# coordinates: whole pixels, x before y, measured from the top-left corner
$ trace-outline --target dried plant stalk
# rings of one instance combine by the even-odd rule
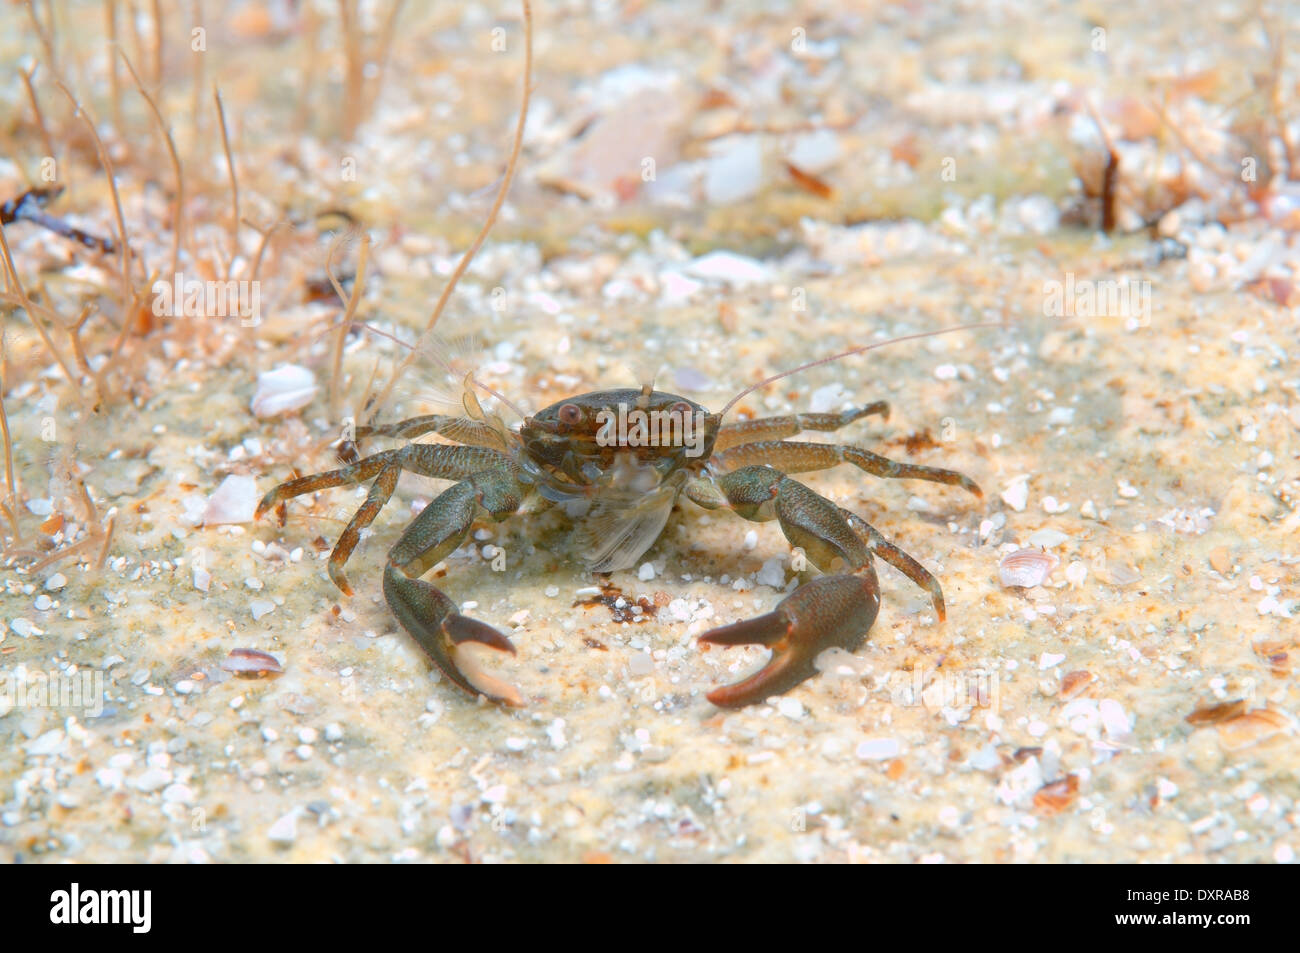
[[[57,160],[57,156],[52,139],[49,133],[32,81],[35,69],[34,65],[31,69],[20,72],[45,149],[45,155]]]
[[[5,459],[5,472],[8,491],[7,499],[3,507],[4,513],[11,526],[14,542],[21,542],[21,531],[16,516],[18,504],[18,489],[13,459],[12,440],[8,420],[7,411],[4,404],[4,383],[0,380],[0,436],[3,440]]]
[[[351,294],[346,297],[346,306],[335,337],[332,353],[329,404],[331,414],[336,420],[340,415],[342,374],[341,369],[343,349],[347,333],[352,326],[356,311],[362,296],[367,265],[370,242],[370,235],[363,233],[359,254],[357,269]],[[332,271],[332,254],[327,269],[330,279],[342,298],[342,290]]]
[[[506,170],[494,202],[484,224],[450,276],[427,322],[422,338],[430,336],[445,307],[452,292],[486,238],[497,218],[512,182],[520,153],[531,93],[532,49],[533,27],[530,0],[522,0],[525,29],[525,59],[522,84],[522,100]],[[419,349],[412,349],[398,365],[383,389],[374,399],[365,405],[371,409],[366,423],[371,423],[390,395],[397,382],[419,353]]]
[[[213,91],[220,126],[223,148],[228,167],[232,202],[232,217],[230,229],[231,252],[226,271],[227,280],[232,276],[234,263],[239,251],[238,234],[240,219],[239,191],[237,175],[230,144],[224,109],[219,89],[214,84]]]
[[[170,159],[176,183],[177,192],[173,205],[173,236],[169,275],[174,275],[178,272],[180,250],[183,233],[183,216],[185,191],[182,167],[173,138],[154,99],[145,89],[136,70],[123,51],[119,51],[141,95],[149,106],[164,140]]]

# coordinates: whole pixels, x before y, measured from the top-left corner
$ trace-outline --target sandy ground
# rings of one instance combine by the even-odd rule
[[[21,308],[7,308],[5,396],[21,500],[0,602],[0,857],[28,861],[1295,861],[1300,784],[1294,672],[1300,587],[1297,186],[1282,182],[1265,198],[1207,167],[1238,169],[1250,91],[1248,63],[1268,63],[1266,26],[1246,4],[1191,23],[1181,4],[1117,5],[1091,15],[1002,3],[995,14],[895,5],[700,13],[692,3],[538,7],[534,100],[518,179],[498,225],[438,325],[449,337],[473,332],[481,377],[528,411],[577,392],[655,381],[714,408],[767,375],[858,344],[975,321],[1006,324],[883,348],[789,378],[740,402],[751,417],[890,400],[890,419],[857,422],[842,437],[894,458],[967,472],[987,496],[845,468],[806,476],[807,484],[866,518],[941,579],[949,616],[940,624],[922,590],[882,564],[883,610],[862,650],[823,656],[823,675],[764,705],[722,713],[703,695],[759,665],[762,650],[700,651],[702,631],[768,610],[797,582],[780,529],[683,504],[639,568],[598,578],[583,570],[553,515],[485,525],[434,573],[469,613],[509,632],[519,655],[487,660],[520,688],[528,706],[513,711],[470,700],[437,675],[386,609],[379,589],[384,553],[438,485],[408,475],[347,566],[357,595],[346,599],[325,575],[325,558],[366,489],[345,487],[292,501],[285,526],[249,520],[248,503],[285,478],[337,466],[331,445],[377,367],[382,382],[402,351],[383,335],[350,334],[337,402],[328,387],[339,302],[324,285],[329,209],[348,209],[374,239],[358,319],[410,340],[492,201],[514,120],[522,62],[522,22],[512,6],[402,14],[379,93],[351,143],[339,141],[343,58],[330,4],[308,66],[308,28],[275,6],[246,5],[208,26],[204,82],[219,81],[231,124],[245,219],[261,228],[284,218],[261,264],[259,321],[216,315],[166,317],[132,334],[103,399],[81,371],[74,389]],[[59,34],[68,74],[97,113],[118,169],[128,233],[157,274],[168,270],[173,181],[151,117],[123,71],[123,128],[114,127],[101,39],[77,33],[70,10]],[[210,98],[193,99],[188,22],[171,18],[159,97],[191,179],[182,271],[201,280],[222,274],[230,256],[228,178]],[[122,320],[115,262],[19,221],[5,229],[20,276],[72,317],[95,301],[88,352],[109,355]],[[53,86],[38,85],[70,190],[53,209],[100,235],[114,235],[112,206],[92,146]],[[1104,237],[1077,180],[1106,156],[1084,98],[1091,95],[1123,159],[1118,233]],[[7,96],[2,199],[25,189],[45,152],[18,79]],[[306,368],[319,388],[282,415],[252,413],[259,376],[285,363]],[[33,554],[89,538],[76,475],[114,531],[99,569],[99,542],[32,572]],[[7,76],[42,49],[31,24],[12,8],[0,14]],[[1023,548],[1048,554],[1043,585],[1006,586],[1004,557]],[[427,412],[428,369],[403,379],[382,420]],[[245,680],[222,668],[234,648],[273,653],[283,673]],[[1197,126],[1198,157],[1140,107],[1163,89],[1171,118]],[[48,704],[39,687],[84,678],[104,704]],[[231,273],[249,275],[261,238],[248,226]],[[379,43],[384,7],[363,6],[367,42]],[[206,526],[223,483],[234,524]],[[356,270],[357,243],[341,248],[339,272]]]

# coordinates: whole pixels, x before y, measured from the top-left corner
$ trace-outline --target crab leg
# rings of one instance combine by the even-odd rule
[[[754,465],[767,464],[785,472],[804,472],[830,468],[842,463],[850,463],[871,474],[885,478],[912,478],[961,487],[982,499],[982,490],[970,478],[951,470],[897,462],[862,448],[847,445],[817,444],[788,441],[766,441],[741,444],[715,455],[713,461],[725,469],[737,469]]]
[[[727,506],[743,518],[755,521],[777,519],[789,542],[802,548],[817,568],[829,573],[801,584],[769,614],[711,630],[700,637],[702,643],[724,645],[760,644],[773,650],[766,665],[743,681],[714,690],[707,697],[717,706],[738,707],[761,702],[769,696],[784,693],[816,674],[815,659],[823,651],[834,646],[852,652],[863,644],[879,610],[879,589],[870,551],[837,506],[770,466],[751,466],[713,478],[697,480],[687,486],[686,493],[694,501],[708,508]]]
[[[916,560],[896,545],[887,541],[880,532],[856,514],[841,508],[840,513],[853,530],[867,545],[871,552],[900,571],[919,587],[928,591],[939,622],[946,621],[946,612],[943,594],[938,580]]]
[[[484,512],[499,522],[519,511],[524,493],[508,466],[479,472],[444,491],[420,513],[389,552],[383,584],[386,600],[399,621],[449,680],[467,692],[513,706],[522,706],[523,698],[515,688],[480,668],[465,643],[474,642],[497,651],[515,653],[511,640],[487,624],[460,614],[454,601],[419,576],[464,543],[475,517]]]
[[[371,524],[394,491],[401,471],[406,470],[433,478],[461,480],[488,467],[506,465],[505,458],[498,452],[482,448],[427,444],[410,444],[399,449],[381,452],[339,469],[288,481],[274,488],[264,496],[256,511],[256,519],[284,501],[306,493],[342,485],[359,483],[374,479],[366,501],[356,512],[339,538],[329,559],[328,570],[337,587],[349,596],[353,592],[342,569],[360,538],[360,532]]]
[[[721,426],[714,446],[715,452],[731,447],[756,441],[771,440],[795,435],[804,431],[836,431],[865,416],[878,415],[887,420],[889,414],[889,404],[885,401],[877,401],[870,404],[838,413],[807,413],[757,419]]]

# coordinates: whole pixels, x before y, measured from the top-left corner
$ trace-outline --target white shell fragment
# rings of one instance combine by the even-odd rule
[[[1033,533],[1028,540],[1031,545],[1048,549],[1054,548],[1069,540],[1069,536],[1055,529],[1042,529]]]
[[[707,161],[705,175],[705,194],[709,204],[729,204],[749,198],[758,192],[762,183],[763,171],[762,145],[755,136],[737,136],[715,143],[717,150],[714,156]]]
[[[256,481],[252,476],[231,474],[227,476],[210,498],[203,513],[202,522],[208,525],[248,523],[253,521],[258,500]]]
[[[829,129],[815,131],[797,136],[792,147],[785,157],[788,162],[808,174],[817,175],[833,167],[840,159],[842,150],[838,133]]]
[[[298,365],[286,364],[259,375],[256,391],[251,403],[252,413],[259,418],[268,418],[307,406],[312,401],[318,389],[313,372]]]
[[[1052,554],[1035,549],[1020,549],[1005,556],[999,564],[999,581],[1004,588],[1031,588],[1042,584],[1047,580],[1055,566],[1059,564],[1059,558]]]
[[[764,265],[756,259],[726,251],[719,250],[708,253],[696,259],[684,269],[687,273],[701,279],[724,282],[734,287],[763,282],[769,280],[768,272]]]
[[[1020,512],[1026,508],[1028,496],[1027,476],[1019,476],[1011,481],[1001,495],[1001,499],[1015,511]]]

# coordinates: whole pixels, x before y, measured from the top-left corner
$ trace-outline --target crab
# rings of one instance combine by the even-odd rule
[[[739,397],[716,415],[688,398],[646,387],[599,391],[563,399],[528,417],[514,431],[470,401],[471,416],[423,415],[385,426],[359,427],[355,436],[413,439],[434,432],[452,443],[410,443],[360,459],[352,449],[344,467],[284,482],[265,495],[257,509],[258,518],[294,497],[333,487],[370,482],[367,498],[342,532],[328,560],[328,573],[341,592],[353,593],[343,569],[361,534],[392,496],[402,471],[454,483],[422,509],[388,552],[382,588],[393,615],[450,682],[466,692],[511,707],[525,704],[521,692],[481,665],[471,644],[514,655],[513,642],[492,626],[459,612],[457,602],[421,577],[465,542],[476,519],[501,520],[560,506],[574,524],[574,546],[590,570],[608,572],[631,568],[659,537],[680,497],[706,509],[729,511],[751,522],[777,520],[789,542],[822,573],[801,583],[766,614],[710,630],[698,638],[703,645],[768,647],[771,658],[752,675],[706,694],[711,703],[727,709],[750,705],[790,691],[817,673],[815,660],[825,649],[859,650],[877,617],[881,596],[873,559],[878,556],[928,592],[940,623],[946,615],[942,589],[933,575],[864,520],[789,476],[849,464],[877,477],[916,479],[960,487],[979,498],[984,494],[971,479],[955,471],[894,461],[859,446],[786,440],[806,431],[834,432],[868,416],[888,417],[888,403],[880,401],[834,413],[799,413],[724,424],[721,420]]]

